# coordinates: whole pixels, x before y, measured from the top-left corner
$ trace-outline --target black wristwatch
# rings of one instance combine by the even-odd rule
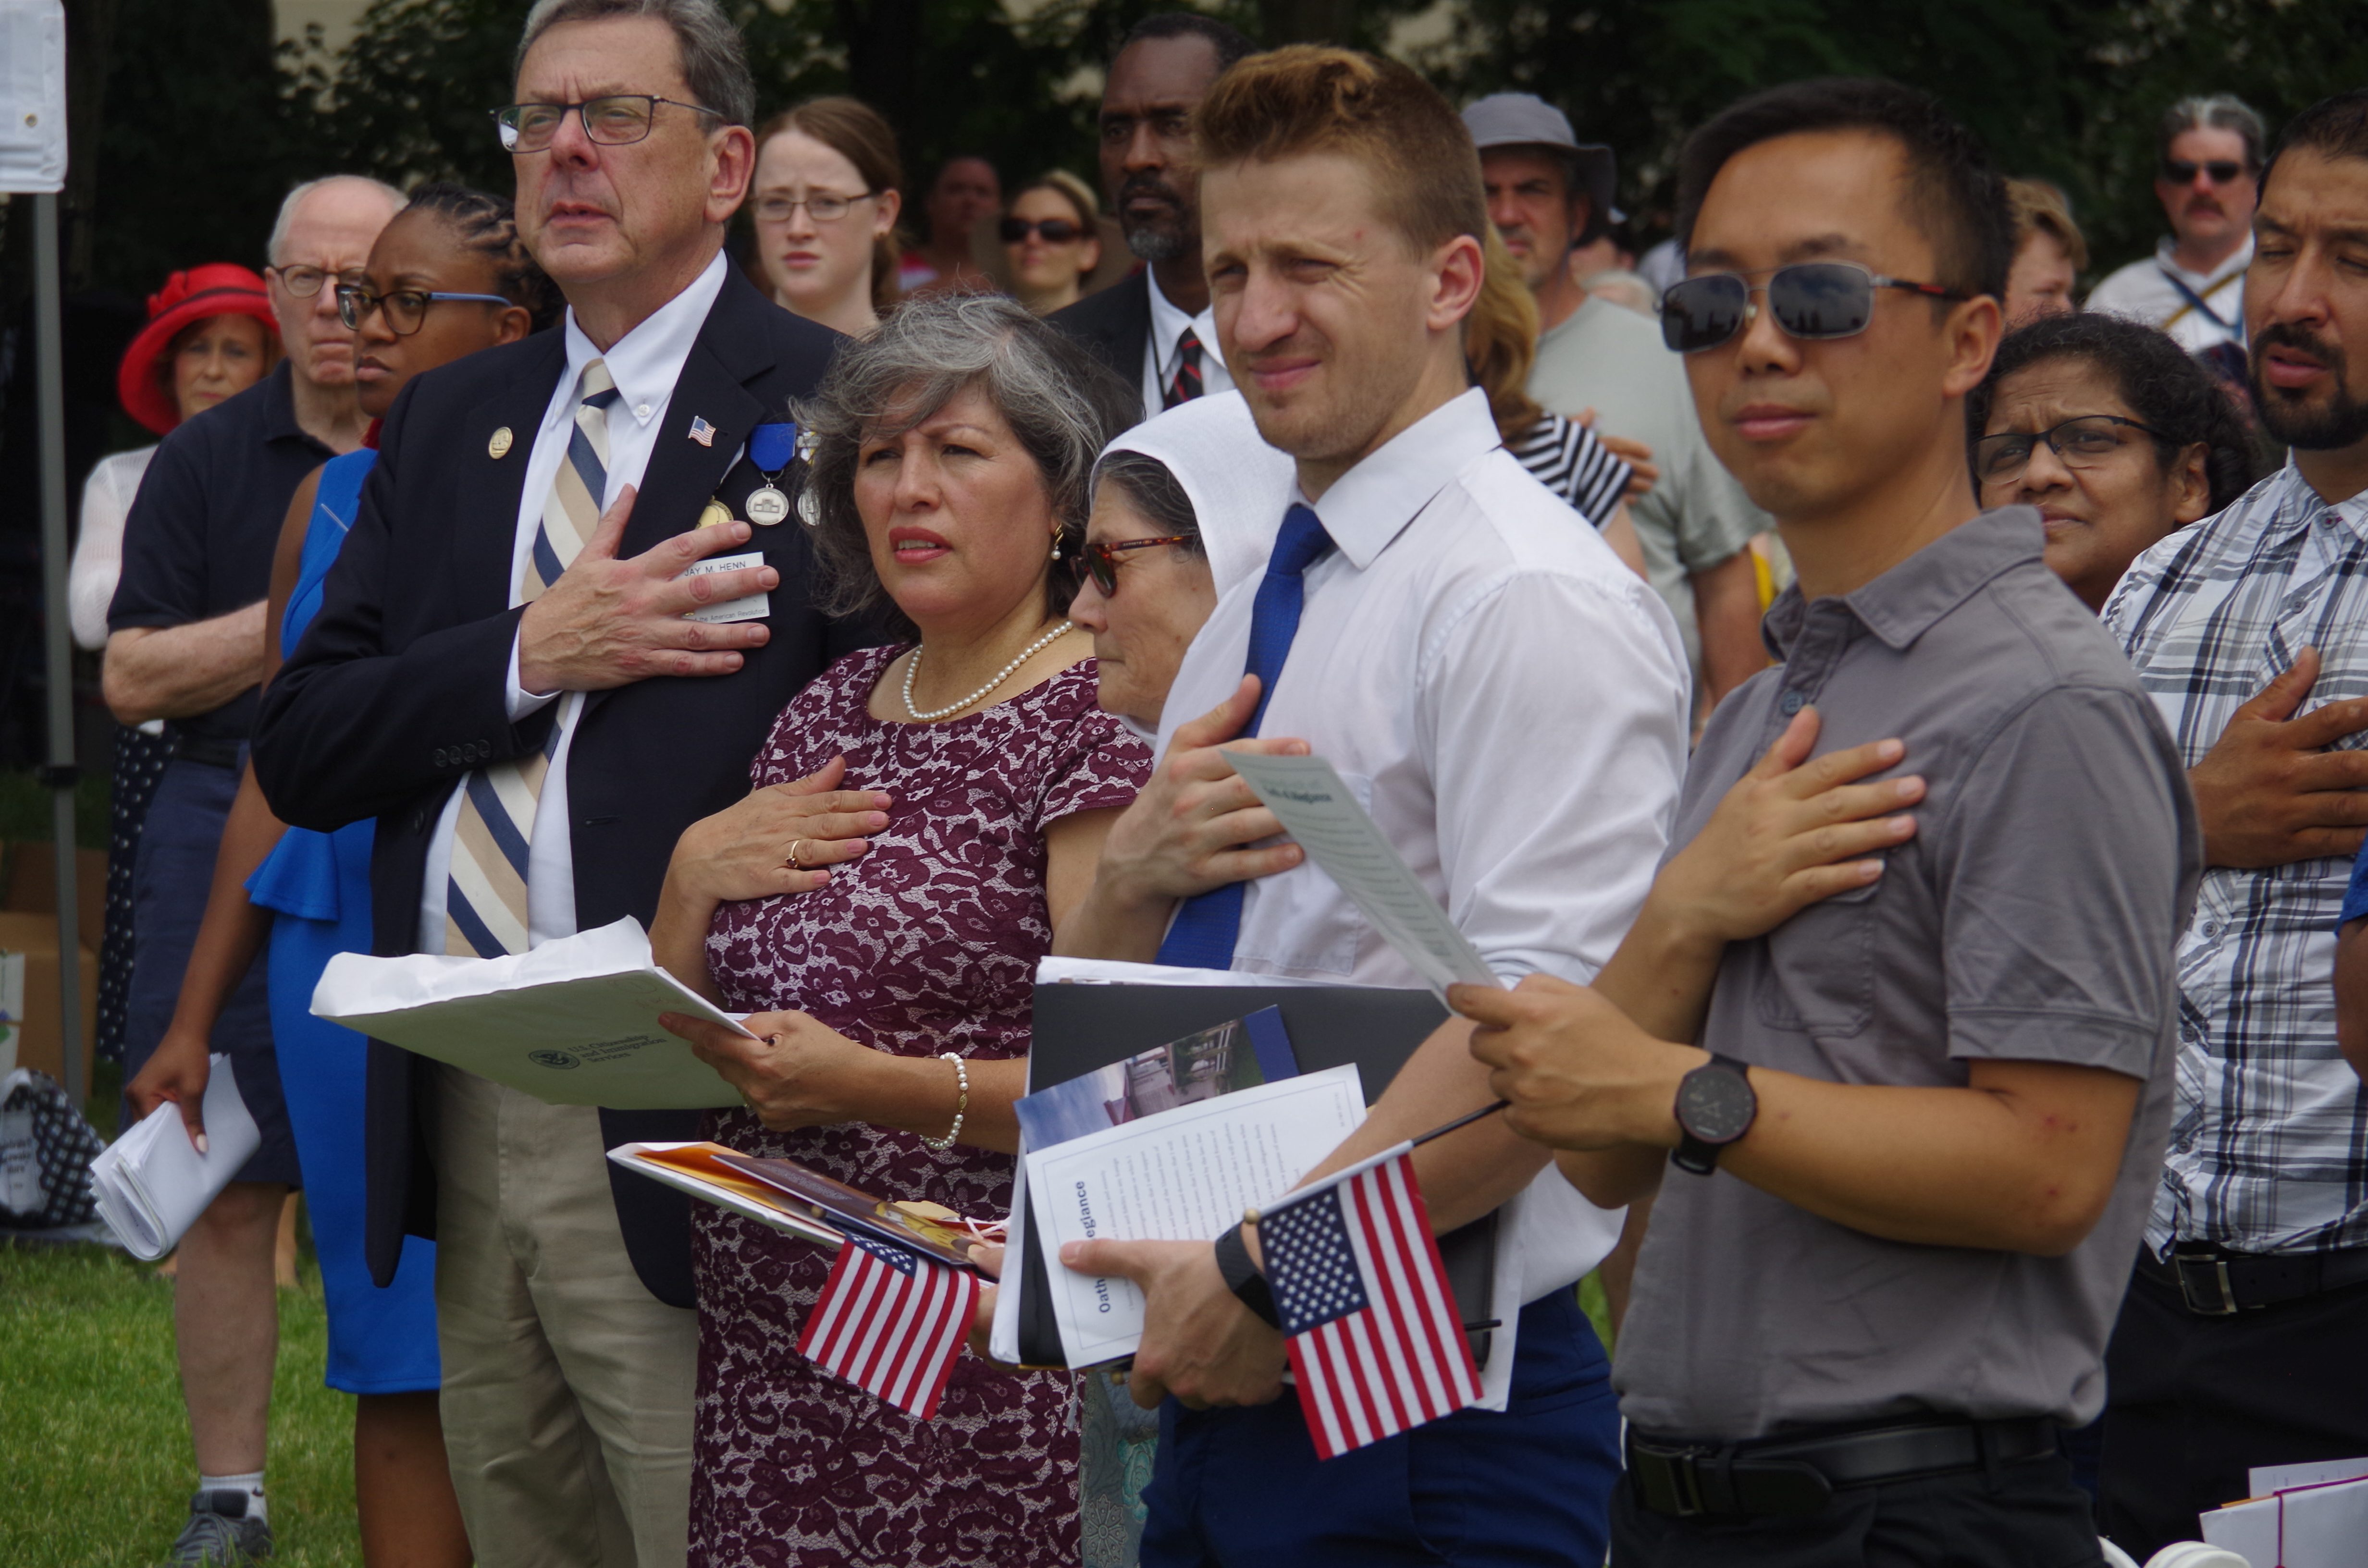
[[[1214,1243],[1216,1260],[1225,1285],[1246,1308],[1271,1326],[1281,1329],[1280,1315],[1268,1283],[1253,1263],[1241,1235],[1242,1226],[1239,1222],[1224,1233]]]
[[[1756,1117],[1758,1107],[1744,1062],[1714,1053],[1710,1062],[1688,1073],[1681,1080],[1674,1107],[1682,1139],[1670,1156],[1671,1165],[1691,1174],[1712,1174],[1725,1147],[1745,1137]]]

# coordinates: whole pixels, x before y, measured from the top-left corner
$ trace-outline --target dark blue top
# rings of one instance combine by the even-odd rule
[[[375,823],[365,818],[328,835],[291,826],[245,884],[254,903],[287,915],[334,923],[349,914],[368,916],[370,867]],[[279,642],[283,658],[293,650],[321,607],[324,583],[356,517],[362,483],[377,461],[378,451],[367,449],[335,458],[323,466],[302,548],[299,577],[283,615]]]
[[[285,360],[258,385],[185,422],[163,439],[127,517],[121,576],[108,612],[109,630],[176,627],[227,614],[268,597],[274,552],[290,500],[303,478],[335,452],[299,427],[293,411],[290,366]],[[212,711],[172,722],[175,730],[196,737],[234,743],[248,739],[259,699],[252,687]]]

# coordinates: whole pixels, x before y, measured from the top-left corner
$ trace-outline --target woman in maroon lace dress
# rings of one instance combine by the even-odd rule
[[[790,1156],[887,1197],[929,1199],[971,1217],[999,1218],[1008,1210],[1034,964],[1087,887],[1107,824],[1149,774],[1148,749],[1098,707],[1090,639],[1063,617],[1095,454],[1133,415],[1125,389],[1009,300],[953,294],[909,303],[842,355],[803,422],[817,439],[808,483],[821,511],[814,539],[842,609],[882,612],[913,641],[845,657],[789,704],[753,767],[751,797],[684,835],[652,934],[661,962],[728,1009],[751,1012],[755,1042],[683,1023],[684,1034],[743,1092],[751,1108],[712,1115],[709,1135],[744,1152]],[[794,1345],[831,1262],[823,1249],[700,1205],[693,1241],[701,1333],[690,1562],[717,1568],[754,1565],[1046,1564],[1076,1560],[1077,1497],[1071,1378],[959,1361],[934,1420],[921,1423],[803,1360]]]

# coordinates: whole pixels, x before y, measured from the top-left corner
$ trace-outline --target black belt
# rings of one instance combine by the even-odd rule
[[[2057,1452],[2056,1424],[2045,1416],[2005,1420],[1895,1422],[1804,1437],[1761,1439],[1741,1444],[1698,1444],[1657,1438],[1631,1427],[1627,1439],[1627,1471],[1639,1503],[1652,1512],[1675,1517],[1808,1515],[1823,1510],[1835,1490],[1964,1471],[2038,1458]]]
[[[242,765],[240,743],[194,735],[176,731],[170,734],[170,755],[176,760],[188,761],[205,766],[235,770]]]
[[[2196,1315],[2229,1316],[2368,1281],[2368,1248],[2285,1255],[2250,1255],[2209,1248],[2177,1251],[2167,1263],[2142,1246],[2136,1270],[2141,1277],[2179,1293],[2186,1309]]]

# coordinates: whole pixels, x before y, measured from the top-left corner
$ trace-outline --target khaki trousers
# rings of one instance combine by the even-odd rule
[[[551,1106],[456,1068],[441,1066],[432,1126],[438,1186],[437,1296],[442,1369],[441,1416],[453,1481],[479,1568],[680,1568],[686,1560],[696,1352],[696,1313],[659,1303],[638,1280],[615,1214],[596,1109]]]

